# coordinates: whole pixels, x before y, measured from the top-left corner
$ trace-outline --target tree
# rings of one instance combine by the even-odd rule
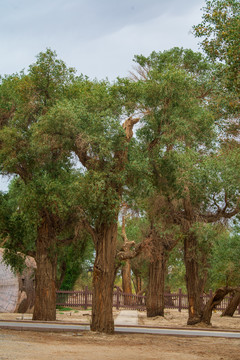
[[[41,130],[46,134],[46,142],[53,142],[60,151],[74,152],[81,164],[83,177],[76,197],[79,204],[78,208],[82,224],[92,237],[94,243],[96,255],[93,272],[93,297],[91,330],[109,333],[114,332],[114,325],[112,311],[112,296],[115,276],[118,267],[117,260],[117,224],[120,207],[126,186],[129,161],[128,152],[133,134],[133,128],[140,118],[132,116],[134,109],[127,109],[123,105],[123,99],[120,95],[118,85],[111,85],[106,81],[99,82],[81,78],[73,86],[72,92],[74,93],[70,101],[59,102],[44,119],[45,128]],[[125,119],[122,124],[123,115]],[[124,254],[121,252],[122,259]]]
[[[235,181],[238,177],[238,159],[235,165],[236,174],[233,174],[233,168],[230,159],[233,159],[239,151],[239,55],[240,57],[239,48],[240,13],[240,6],[238,1],[232,0],[213,0],[206,2],[206,6],[203,10],[203,19],[202,23],[194,27],[194,32],[197,37],[203,38],[201,45],[208,56],[216,64],[215,79],[219,82],[220,86],[212,105],[214,111],[220,115],[218,145],[220,149],[219,154],[223,162],[223,171],[220,171],[222,180],[217,184],[223,183],[224,185],[221,191],[218,186],[219,192],[217,196],[215,188],[212,191],[212,208],[217,212],[211,216],[209,212],[205,217],[210,222],[215,221],[219,221],[221,217],[230,218],[239,212],[239,188]],[[232,186],[227,186],[226,179],[226,175],[230,177],[228,181],[235,183],[236,187]],[[221,207],[219,200],[226,206]],[[228,168],[226,168],[225,160],[228,164]],[[216,181],[212,180],[216,186]],[[225,156],[229,159],[226,161]],[[225,199],[221,196],[224,194]]]
[[[34,242],[32,242],[30,247],[23,249],[23,253],[35,250],[37,267],[36,274],[36,297],[33,318],[35,320],[56,320],[56,293],[55,289],[57,264],[57,244],[62,243],[57,239],[68,223],[69,229],[73,223],[74,217],[69,210],[73,203],[73,185],[76,181],[76,176],[70,173],[71,164],[64,152],[58,152],[53,143],[47,149],[39,137],[42,119],[53,105],[62,98],[68,95],[67,88],[73,80],[74,69],[68,69],[62,61],[58,60],[55,53],[48,49],[45,53],[40,53],[35,64],[31,65],[27,74],[23,73],[5,77],[1,79],[0,96],[1,109],[0,116],[1,120],[0,139],[0,164],[2,174],[13,174],[16,178],[13,190],[17,205],[13,214],[15,220],[21,218],[28,222],[33,229]],[[18,238],[18,247],[14,249],[11,241],[16,244],[16,234],[10,236],[5,246],[9,248],[9,257],[12,249],[16,251],[23,248],[24,240]]]
[[[239,43],[240,21],[240,5],[238,0],[212,0],[206,1],[206,5],[203,9],[202,23],[193,27],[195,36],[201,39],[201,46],[209,58],[216,64],[215,81],[220,83],[219,91],[217,92],[213,104],[214,110],[219,112],[221,123],[220,131],[225,134],[222,136],[230,142],[239,139],[240,84],[240,56]]]
[[[238,0],[212,0],[206,1],[206,5],[203,9],[202,23],[193,27],[195,36],[203,38],[201,44],[207,55],[214,61],[219,61],[225,64],[227,68],[221,67],[221,77],[227,80],[225,83],[230,91],[237,91],[239,94],[240,68],[239,62],[240,54],[239,43],[240,21],[240,5]]]
[[[140,81],[142,88],[142,97],[139,105],[145,110],[145,115],[142,120],[143,126],[138,132],[141,143],[141,148],[149,162],[153,192],[152,198],[159,200],[159,207],[154,200],[150,209],[150,221],[155,229],[155,234],[158,234],[153,252],[156,256],[156,260],[159,264],[152,262],[152,267],[158,271],[151,278],[161,278],[158,287],[152,285],[155,300],[151,301],[151,313],[162,315],[164,306],[163,295],[163,284],[167,255],[175,243],[174,239],[169,240],[169,232],[171,227],[181,228],[186,243],[186,236],[191,226],[186,229],[186,222],[183,215],[186,209],[189,179],[185,178],[185,174],[190,174],[192,167],[196,166],[199,159],[198,154],[201,148],[202,152],[210,146],[213,133],[213,125],[214,121],[211,110],[208,105],[214,87],[212,81],[213,68],[205,58],[199,53],[194,53],[193,51],[176,48],[160,53],[153,52],[149,57],[136,56],[135,60],[138,65],[134,75],[134,80]],[[165,210],[154,213],[154,208],[161,209],[160,201]],[[162,299],[160,308],[157,304],[160,294]],[[167,236],[164,236],[164,230],[168,229]],[[156,254],[161,254],[161,258]],[[193,194],[196,189],[192,190]]]

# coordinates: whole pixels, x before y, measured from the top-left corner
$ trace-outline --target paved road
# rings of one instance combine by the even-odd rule
[[[194,330],[182,329],[150,328],[131,326],[115,326],[115,333],[131,333],[152,334],[182,336],[214,337],[237,338],[240,338],[240,332],[229,332],[210,330]],[[33,331],[40,331],[63,332],[79,332],[83,331],[90,330],[89,325],[83,325],[55,323],[50,323],[26,322],[20,321],[16,322],[12,321],[0,321],[0,328],[3,329],[26,330]]]

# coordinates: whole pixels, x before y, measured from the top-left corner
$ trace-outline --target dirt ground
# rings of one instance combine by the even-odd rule
[[[0,360],[73,360],[77,359],[82,360],[130,360],[134,359],[143,360],[198,360],[202,359],[215,360],[240,360],[240,339],[179,337],[156,335],[129,335],[123,334],[107,335],[89,332],[69,333],[57,333],[7,330],[0,330]],[[158,317],[151,319],[147,319],[145,312],[139,312],[139,325],[173,327],[186,327],[187,312],[183,310],[180,314],[177,310],[167,310],[164,318]],[[90,311],[73,310],[65,312],[58,311],[57,316],[57,320],[61,321],[85,323],[90,321]],[[232,318],[221,318],[219,313],[213,313],[212,329],[231,329],[240,330],[240,316],[237,315]],[[14,320],[22,318],[22,314],[0,314],[0,320],[9,319]],[[23,316],[27,320],[31,318],[30,313]],[[119,312],[114,312],[115,317]]]

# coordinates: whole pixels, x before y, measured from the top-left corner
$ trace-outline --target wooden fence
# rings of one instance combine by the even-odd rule
[[[79,307],[84,309],[91,308],[92,304],[92,291],[85,287],[85,289],[80,291],[57,291],[57,298],[56,305],[59,306],[75,307]],[[117,309],[133,309],[145,311],[146,307],[146,296],[140,295],[131,295],[123,293],[118,287],[117,289],[113,294],[113,306]],[[176,293],[165,293],[165,309],[177,309],[181,312],[182,309],[188,309],[188,302],[187,295],[182,293],[181,289]],[[222,311],[226,308],[230,301],[231,297],[225,297],[221,303],[216,309]],[[209,294],[205,294],[202,296],[204,305],[211,298],[213,294],[210,289]],[[238,310],[238,314],[240,314],[240,304]]]

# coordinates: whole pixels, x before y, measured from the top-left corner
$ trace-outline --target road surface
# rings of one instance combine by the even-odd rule
[[[149,334],[166,335],[183,336],[206,337],[240,338],[240,332],[230,331],[223,331],[192,329],[191,330],[187,329],[158,328],[132,326],[115,326],[115,333],[128,333]],[[75,332],[88,331],[90,330],[90,326],[86,324],[68,324],[58,323],[40,322],[8,321],[0,321],[0,329],[9,329],[20,330],[39,331],[62,332]]]

